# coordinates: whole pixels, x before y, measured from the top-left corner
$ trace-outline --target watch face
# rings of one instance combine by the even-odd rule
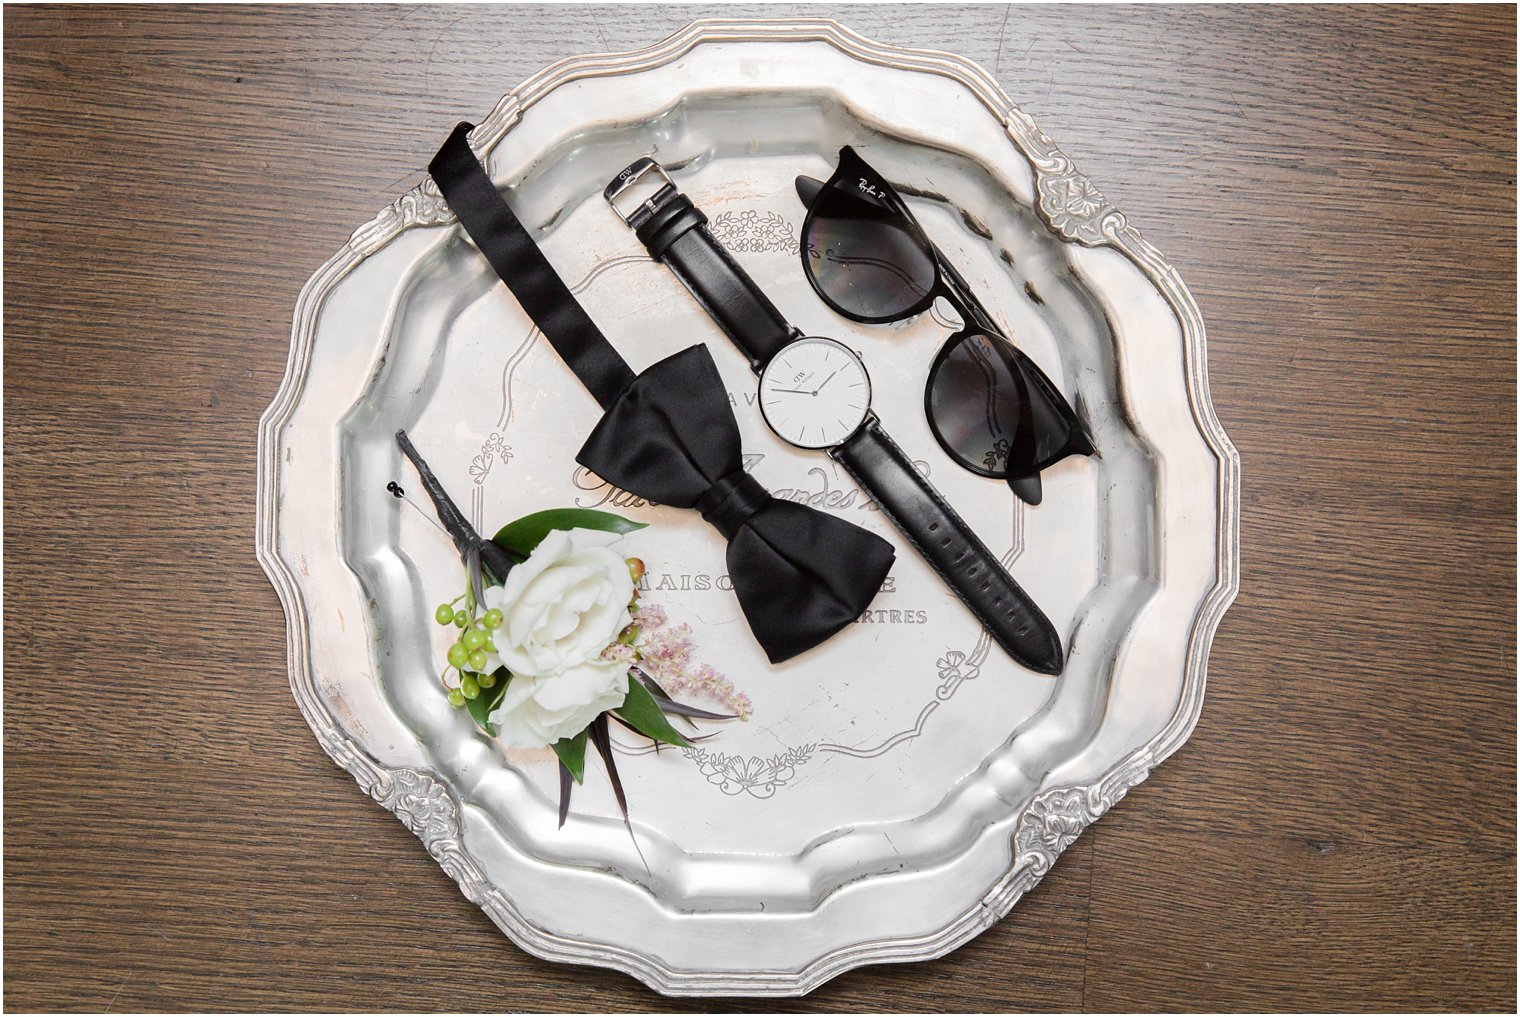
[[[762,412],[769,426],[783,439],[800,447],[818,449],[839,445],[858,430],[869,410],[871,394],[869,378],[859,356],[835,340],[809,336],[791,343],[774,356],[760,376],[759,393]]]

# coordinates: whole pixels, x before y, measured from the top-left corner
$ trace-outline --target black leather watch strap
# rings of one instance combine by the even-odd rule
[[[778,351],[800,336],[710,231],[707,216],[673,186],[667,186],[629,216],[628,223],[654,259],[665,262],[749,360],[754,371],[758,374]]]
[[[987,629],[990,635],[1009,655],[1027,667],[1044,674],[1059,674],[1063,666],[1063,646],[1053,625],[1003,567],[994,555],[929,483],[873,416],[853,437],[830,452],[877,501],[879,505]]]

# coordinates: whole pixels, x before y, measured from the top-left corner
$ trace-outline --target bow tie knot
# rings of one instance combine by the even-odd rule
[[[576,459],[610,484],[658,504],[695,509],[727,539],[726,561],[733,588],[754,635],[772,662],[780,662],[817,645],[859,617],[881,586],[895,558],[891,544],[868,531],[810,507],[775,498],[744,469],[738,428],[720,376],[705,345],[696,345],[664,359],[633,378],[610,403]]]
[[[723,476],[698,498],[695,507],[707,522],[714,526],[726,539],[732,540],[737,532],[772,496],[758,481],[741,468]]]

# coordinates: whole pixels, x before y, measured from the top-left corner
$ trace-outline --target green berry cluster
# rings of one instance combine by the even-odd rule
[[[458,670],[460,677],[458,688],[449,688],[447,696],[450,703],[458,709],[478,697],[482,689],[492,689],[497,683],[497,675],[486,671],[488,654],[497,652],[492,636],[505,620],[500,609],[491,608],[479,616],[474,615],[473,598],[462,595],[453,602],[439,604],[435,611],[435,621],[441,626],[453,626],[461,630],[459,637],[448,649],[446,655],[449,666],[442,677],[446,678],[448,669]],[[468,600],[465,609],[456,609],[455,605],[462,599]]]

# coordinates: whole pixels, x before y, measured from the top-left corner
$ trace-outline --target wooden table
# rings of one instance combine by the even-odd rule
[[[942,962],[854,971],[799,1004],[808,1010],[1515,1008],[1515,973],[1515,14],[1512,8],[840,8],[850,27],[886,42],[958,50],[983,64],[1180,269],[1208,320],[1213,400],[1244,461],[1242,591],[1214,643],[1208,699],[1193,740],[1075,845],[1010,918]],[[411,184],[445,132],[547,62],[579,51],[644,46],[715,8],[5,9],[5,824],[4,1001],[10,1009],[659,1009],[668,1004],[621,975],[539,963],[510,945],[405,831],[322,755],[288,692],[281,607],[252,556],[255,421],[283,377],[295,293],[354,227]]]

